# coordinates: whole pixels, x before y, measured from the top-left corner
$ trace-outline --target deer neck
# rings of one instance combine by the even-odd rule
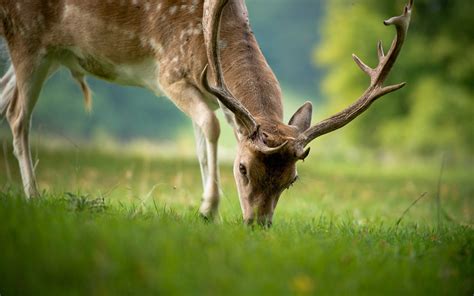
[[[281,122],[283,119],[282,96],[279,83],[261,51],[249,24],[246,8],[243,3],[239,1],[235,1],[224,12],[220,36],[219,44],[221,52],[221,58],[225,82],[233,94],[247,109],[255,118],[264,118]]]
[[[237,58],[232,58],[233,62],[226,61],[226,58],[223,58],[224,69],[224,77],[229,88],[233,94],[247,109],[255,118],[262,117],[281,121],[283,118],[282,97],[279,83],[268,65],[262,56],[254,56],[255,52],[251,52]]]

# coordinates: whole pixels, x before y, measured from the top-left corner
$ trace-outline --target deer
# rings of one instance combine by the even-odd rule
[[[292,116],[288,123],[283,122],[282,92],[278,81],[263,55],[249,23],[245,0],[0,0],[0,34],[5,40],[12,63],[0,81],[0,115],[6,118],[13,135],[13,151],[18,161],[25,194],[27,198],[39,197],[31,156],[29,138],[31,116],[44,82],[61,67],[66,67],[82,89],[87,107],[91,105],[91,93],[85,78],[89,75],[115,83],[146,88],[157,94],[164,94],[192,120],[203,187],[203,193],[199,213],[208,220],[218,216],[220,189],[217,150],[220,128],[215,112],[220,108],[234,131],[237,142],[237,150],[233,170],[244,223],[270,226],[280,195],[298,179],[296,163],[306,158],[310,151],[308,144],[317,138],[345,126],[369,108],[378,98],[402,88],[406,83],[383,86],[400,52],[407,35],[414,0],[409,0],[401,15],[389,18],[383,24],[396,26],[396,35],[386,54],[381,42],[377,43],[378,65],[372,69],[355,55],[352,56],[356,64],[371,80],[365,91],[354,103],[343,110],[311,126],[312,102],[305,102]]]

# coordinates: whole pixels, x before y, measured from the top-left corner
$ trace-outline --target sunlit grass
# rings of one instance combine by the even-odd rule
[[[164,158],[122,153],[106,153],[87,148],[73,149],[40,150],[37,171],[39,184],[43,191],[43,198],[26,203],[21,196],[18,170],[13,157],[0,160],[0,243],[0,294],[20,294],[239,294],[263,295],[284,294],[465,294],[473,291],[473,242],[472,217],[474,184],[469,169],[446,166],[440,188],[442,221],[438,221],[435,199],[438,193],[439,165],[423,166],[411,165],[387,166],[336,164],[314,157],[299,166],[300,181],[282,196],[271,230],[243,226],[230,164],[221,164],[223,195],[220,219],[214,223],[201,222],[197,213],[201,192],[201,180],[196,159],[178,157]],[[405,209],[425,191],[425,196],[395,225]],[[10,169],[10,180],[6,173],[6,163]]]

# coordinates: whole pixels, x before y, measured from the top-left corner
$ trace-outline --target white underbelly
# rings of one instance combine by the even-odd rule
[[[159,61],[153,58],[146,58],[138,62],[130,63],[121,63],[119,64],[108,61],[101,57],[96,57],[90,54],[86,54],[75,48],[68,48],[53,56],[53,59],[57,60],[72,71],[78,73],[85,75],[90,75],[110,82],[128,86],[134,86],[146,88],[158,95],[163,95],[159,83],[159,75],[160,65]]]
[[[158,61],[150,59],[146,59],[139,63],[131,64],[126,64],[114,65],[115,67],[116,78],[110,82],[112,82],[124,85],[137,86],[145,88],[153,92],[158,95],[162,94],[160,85],[158,81],[159,69],[160,69]]]

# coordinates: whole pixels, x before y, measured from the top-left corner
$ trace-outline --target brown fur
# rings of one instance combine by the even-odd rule
[[[191,1],[148,1],[150,10],[145,12],[142,0],[135,6],[128,0],[123,0],[126,5],[121,5],[121,0],[108,1],[82,0],[0,0],[0,5],[4,10],[2,17],[2,28],[12,53],[16,55],[32,54],[41,47],[51,52],[70,45],[84,49],[93,55],[97,54],[105,59],[117,64],[134,62],[156,55],[149,46],[144,48],[140,46],[140,38],[150,39],[155,38],[163,47],[164,54],[157,58],[172,60],[177,54],[181,55],[176,49],[180,47],[184,40],[180,38],[180,32],[187,29],[193,21],[194,28],[199,27],[202,15],[202,1],[198,1],[196,8],[191,12],[188,6]],[[283,115],[279,84],[261,52],[248,22],[247,16],[241,13],[239,2],[231,2],[224,12],[221,34],[221,40],[226,44],[221,54],[226,80],[230,89],[254,115],[281,120]],[[198,75],[207,61],[202,35],[185,36],[184,52],[180,58],[179,69],[175,71],[175,80],[184,76],[201,89]],[[91,58],[83,61],[81,66],[102,79],[110,80],[114,78],[114,73],[107,66]],[[67,5],[81,13],[81,17],[62,20]],[[175,13],[162,19],[162,13],[169,12],[172,6],[178,7]],[[136,37],[128,38],[124,32],[133,32]],[[158,15],[155,8],[158,3],[162,3],[160,11]],[[108,30],[109,25],[115,26],[120,30]],[[17,33],[21,31],[26,32],[26,37]],[[169,71],[168,67],[164,66],[163,71]],[[20,3],[20,10],[15,8]],[[183,4],[187,8],[181,10]]]

